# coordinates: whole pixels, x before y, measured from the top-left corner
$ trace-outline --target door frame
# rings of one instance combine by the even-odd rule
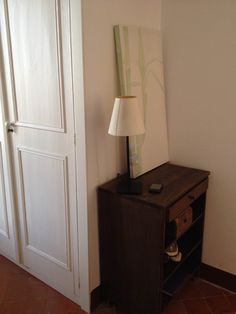
[[[82,5],[82,0],[70,0],[71,18],[71,30],[72,72],[72,76],[74,99],[75,136],[76,144],[76,181],[78,217],[77,223],[78,227],[79,260],[80,292],[79,297],[80,301],[79,303],[82,308],[90,314],[90,303],[89,280],[89,259],[88,236],[88,213],[87,190],[87,173],[86,150],[85,110],[84,79],[83,45],[82,24],[83,26]]]

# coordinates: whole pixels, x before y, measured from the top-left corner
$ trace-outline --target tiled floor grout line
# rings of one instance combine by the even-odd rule
[[[207,301],[207,298],[205,297],[202,298],[205,299],[205,302],[209,311],[214,314],[213,310],[211,309]]]
[[[206,280],[199,277],[201,281],[206,282],[204,283],[210,284],[210,285],[222,290],[226,291],[233,294],[236,294],[236,292],[230,290],[216,284],[210,282]]]

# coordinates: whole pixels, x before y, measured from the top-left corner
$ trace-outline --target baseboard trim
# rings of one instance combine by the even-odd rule
[[[90,307],[91,313],[103,302],[102,298],[101,285],[99,285],[99,286],[92,290],[91,294],[90,295]]]
[[[232,291],[236,293],[236,275],[234,275],[232,274],[216,268],[206,264],[202,263],[200,270],[199,277],[208,281],[212,283],[222,287],[228,290]]]

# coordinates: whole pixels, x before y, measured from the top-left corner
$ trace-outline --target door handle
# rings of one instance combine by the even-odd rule
[[[6,128],[8,133],[12,133],[15,132],[15,126],[16,128],[15,122],[7,122],[6,124]]]

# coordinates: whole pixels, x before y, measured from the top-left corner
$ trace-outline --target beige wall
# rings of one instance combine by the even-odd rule
[[[165,59],[168,117],[169,142],[171,162],[211,170],[210,186],[208,195],[203,258],[204,262],[236,275],[236,172],[235,168],[236,156],[236,9],[236,0],[163,0],[163,9],[164,53]]]
[[[100,184],[114,177],[119,172],[125,169],[125,162],[122,155],[123,151],[123,142],[107,134],[111,114],[113,106],[114,99],[118,94],[118,88],[116,64],[113,31],[113,26],[117,24],[137,25],[160,29],[160,0],[83,0],[82,4],[83,10],[83,29],[85,92],[86,128],[87,154],[89,225],[90,285],[90,291],[100,284],[99,273],[98,233],[97,222],[96,188]]]

